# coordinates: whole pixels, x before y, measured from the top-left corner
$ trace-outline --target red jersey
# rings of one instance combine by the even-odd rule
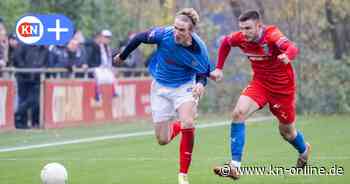
[[[267,26],[262,28],[262,34],[257,42],[248,42],[242,32],[234,32],[224,37],[219,49],[219,53],[218,62],[216,68],[222,69],[226,58],[230,51],[231,47],[239,47],[248,58],[250,60],[253,72],[253,80],[254,80],[262,84],[265,88],[274,93],[287,94],[295,93],[296,86],[293,68],[291,64],[285,64],[278,59],[278,55],[285,53],[291,61],[298,55],[298,48],[295,47],[293,43],[286,38],[276,26]]]

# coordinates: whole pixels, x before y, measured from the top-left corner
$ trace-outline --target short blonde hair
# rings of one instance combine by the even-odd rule
[[[186,21],[186,20],[185,16],[186,17],[189,19],[193,26],[196,26],[198,24],[199,20],[199,16],[196,10],[192,8],[185,8],[181,10],[176,14],[177,16],[175,17],[182,19],[180,20]]]

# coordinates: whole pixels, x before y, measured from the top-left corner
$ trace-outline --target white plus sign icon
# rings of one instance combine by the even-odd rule
[[[54,28],[48,28],[48,32],[55,32],[56,34],[56,41],[59,41],[60,40],[60,36],[61,32],[67,32],[69,31],[68,28],[64,28],[60,27],[60,20],[58,19],[56,19],[56,27]]]

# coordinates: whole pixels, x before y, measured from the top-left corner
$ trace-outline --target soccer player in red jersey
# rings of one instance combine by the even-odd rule
[[[283,34],[276,26],[269,26],[261,24],[259,12],[251,10],[241,14],[239,18],[239,27],[240,31],[232,33],[224,37],[219,49],[217,66],[215,70],[211,73],[211,77],[218,81],[223,78],[223,74],[222,70],[226,59],[230,51],[231,47],[239,47],[243,53],[247,56],[250,61],[253,72],[253,77],[249,84],[242,92],[232,113],[231,136],[231,152],[232,160],[223,166],[214,167],[214,173],[220,176],[238,179],[240,175],[239,171],[245,140],[245,120],[256,111],[262,108],[269,103],[269,108],[272,113],[279,121],[279,131],[282,137],[292,145],[298,151],[299,155],[296,166],[299,167],[305,167],[309,158],[311,148],[310,144],[305,142],[302,133],[295,128],[295,120],[296,112],[295,105],[296,85],[294,73],[291,63],[296,57],[298,53],[298,48],[289,40]]]

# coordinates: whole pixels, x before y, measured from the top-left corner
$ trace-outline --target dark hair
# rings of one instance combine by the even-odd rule
[[[239,21],[242,22],[249,20],[260,20],[260,15],[258,11],[256,10],[250,10],[246,11],[239,16]]]
[[[8,34],[8,38],[15,39],[17,38],[16,34],[13,32]]]

